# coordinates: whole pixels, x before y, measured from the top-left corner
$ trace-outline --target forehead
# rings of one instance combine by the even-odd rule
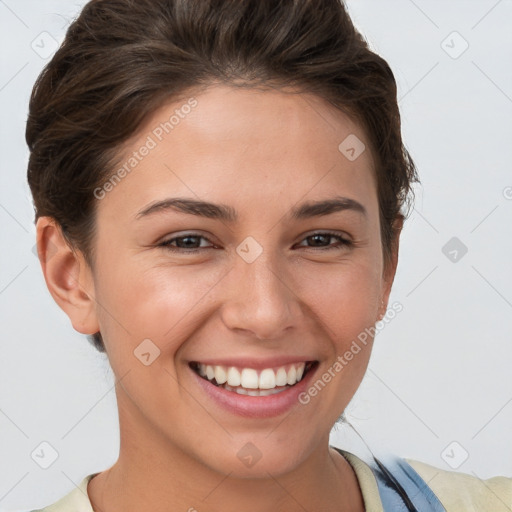
[[[375,195],[374,164],[365,133],[355,121],[317,96],[288,90],[244,88],[216,85],[165,104],[148,117],[135,135],[123,147],[113,174],[120,170],[122,178],[117,180],[106,196],[107,201],[101,201],[100,208],[111,206],[131,212],[132,217],[144,204],[167,195],[183,195],[240,204],[245,199],[259,205],[279,197],[282,205],[294,203],[300,199],[313,199],[337,192],[362,198]]]

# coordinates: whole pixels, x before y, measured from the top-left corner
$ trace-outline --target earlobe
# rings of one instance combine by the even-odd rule
[[[83,334],[92,334],[99,331],[99,327],[96,314],[96,306],[94,284],[92,277],[92,273],[83,256],[79,251],[74,251],[68,244],[62,232],[60,225],[51,217],[40,217],[36,225],[38,254],[46,284],[50,293],[57,304],[68,316],[75,330]]]

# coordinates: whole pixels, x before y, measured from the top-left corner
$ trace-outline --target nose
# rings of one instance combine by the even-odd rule
[[[269,251],[265,251],[253,262],[249,263],[237,257],[233,268],[225,285],[225,298],[221,310],[222,319],[227,328],[257,339],[264,340],[278,339],[290,333],[298,324],[301,312],[299,300],[293,289],[294,287],[290,273],[286,271],[284,263],[276,261],[277,257],[272,257]]]

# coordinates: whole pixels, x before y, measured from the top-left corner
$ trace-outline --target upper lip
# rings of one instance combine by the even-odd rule
[[[271,358],[261,359],[246,357],[237,358],[201,359],[191,361],[191,363],[195,363],[213,366],[219,366],[245,368],[250,368],[260,370],[268,368],[276,368],[287,365],[311,362],[316,361],[316,358],[305,356],[294,356],[284,355]]]

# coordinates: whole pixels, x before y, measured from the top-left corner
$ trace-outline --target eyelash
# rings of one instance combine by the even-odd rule
[[[170,245],[173,241],[189,238],[200,238],[206,240],[214,245],[209,239],[197,233],[188,233],[179,237],[174,237],[159,244],[159,246],[173,252],[195,253],[207,249],[211,249],[211,247],[188,248],[174,247]],[[328,232],[316,232],[305,237],[302,241],[315,236],[324,236],[338,239],[340,245],[323,247],[314,247],[302,246],[317,251],[339,250],[345,247],[352,247],[353,242],[336,233]]]

